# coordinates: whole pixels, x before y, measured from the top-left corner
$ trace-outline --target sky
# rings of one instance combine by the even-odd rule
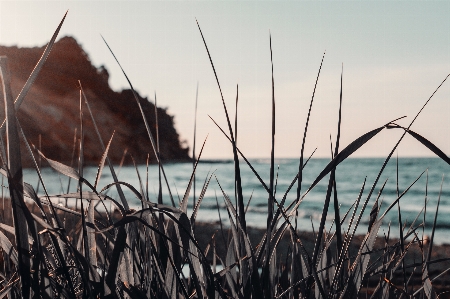
[[[341,70],[343,69],[343,104],[342,108],[341,149],[363,134],[399,117],[408,116],[397,123],[407,126],[434,91],[450,72],[450,2],[408,1],[124,1],[0,1],[0,44],[25,47],[46,45],[65,12],[69,10],[59,36],[73,35],[82,46],[95,66],[105,65],[110,74],[110,86],[115,90],[128,89],[128,84],[101,37],[108,42],[137,91],[153,101],[156,95],[159,106],[168,108],[181,139],[192,149],[196,92],[198,83],[197,154],[203,140],[208,136],[202,158],[233,158],[231,145],[211,120],[209,116],[226,130],[227,124],[218,86],[196,22],[200,24],[214,64],[230,116],[234,122],[236,97],[238,88],[238,146],[248,158],[269,158],[271,149],[272,81],[271,77],[270,38],[272,42],[276,111],[275,158],[299,158],[307,114],[322,56],[326,52],[316,90],[306,139],[305,156],[316,149],[315,157],[330,157],[330,135],[334,145],[337,132]],[[450,155],[450,79],[438,91],[411,128],[431,141],[446,153]],[[355,153],[356,157],[386,156],[401,135],[400,130],[384,130]],[[398,148],[398,156],[433,156],[432,152],[408,136]]]

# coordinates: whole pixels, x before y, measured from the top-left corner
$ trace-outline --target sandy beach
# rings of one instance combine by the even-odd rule
[[[214,236],[217,255],[222,258],[225,256],[227,247],[223,240],[229,238],[230,229],[224,228],[222,235],[219,223],[196,223],[195,228],[195,235],[201,249],[206,248],[208,244],[211,244],[212,236]],[[423,285],[421,271],[422,251],[417,241],[410,244],[405,244],[405,248],[409,246],[408,252],[405,257],[406,278],[412,277],[410,284],[418,288]],[[450,268],[450,244],[443,244],[441,245],[433,245],[431,261],[436,261],[429,264],[429,275],[431,280],[441,273]],[[438,294],[450,290],[450,270],[432,282]],[[315,241],[315,235],[311,232],[299,231],[298,234],[302,242],[308,253],[312,254]],[[265,231],[261,229],[249,227],[247,231],[251,243],[254,249],[259,244],[264,235]],[[281,260],[285,259],[288,252],[290,233],[286,232],[283,238],[277,248],[277,253]],[[384,237],[379,234],[374,248],[376,252],[369,262],[369,265],[383,255],[384,251],[379,249],[385,247]],[[354,257],[357,253],[364,236],[360,235],[354,237],[349,250],[350,257]],[[392,278],[391,283],[397,286],[401,287],[403,278],[400,266],[394,273]],[[375,279],[365,284],[365,289],[363,288],[361,294],[365,296],[366,290],[369,295],[374,291],[374,287],[379,283]],[[388,244],[391,248],[398,247],[398,239],[389,239]],[[424,244],[423,252],[428,253],[429,244]],[[208,259],[212,259],[212,250],[209,250]],[[330,247],[334,249],[336,245],[333,242]],[[441,298],[446,298],[446,294],[442,294]],[[408,241],[412,240],[411,236]]]

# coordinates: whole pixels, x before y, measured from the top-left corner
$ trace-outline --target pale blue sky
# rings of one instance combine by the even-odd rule
[[[270,157],[271,82],[269,40],[269,30],[272,36],[274,62],[277,127],[275,156],[280,157],[295,157],[299,155],[305,120],[321,58],[326,49],[326,54],[313,108],[306,147],[307,154],[318,146],[317,156],[330,157],[329,135],[336,136],[341,64],[344,63],[342,146],[346,145],[364,133],[404,114],[409,117],[400,123],[406,126],[430,95],[450,71],[450,2],[424,2],[339,1],[327,2],[287,1],[182,1],[161,2],[151,1],[6,1],[0,0],[0,45],[41,46],[47,43],[67,8],[69,12],[59,36],[72,35],[80,42],[96,67],[105,64],[110,73],[110,84],[115,91],[128,86],[99,35],[107,40],[136,88],[143,95],[152,99],[156,91],[159,103],[175,116],[175,125],[182,138],[192,147],[193,121],[196,85],[199,81],[198,143],[210,133],[203,155],[208,158],[228,158],[232,156],[231,147],[209,119],[208,114],[226,128],[220,96],[208,58],[195,22],[197,17],[207,41],[230,113],[234,116],[235,84],[239,84],[239,104],[238,145],[248,157]],[[450,139],[447,132],[450,127],[450,81],[443,86],[412,128],[450,154]],[[391,130],[382,133],[357,152],[357,156],[384,156],[390,149],[400,134]],[[399,156],[416,156],[431,155],[424,147],[407,138],[399,150]]]

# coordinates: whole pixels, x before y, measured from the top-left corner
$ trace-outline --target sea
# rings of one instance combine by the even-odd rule
[[[381,158],[349,158],[339,164],[336,170],[336,187],[341,217],[350,211],[342,226],[346,231],[356,202],[362,189],[360,202],[357,208],[356,215],[360,214],[363,204],[367,199],[367,206],[355,231],[359,234],[366,234],[369,221],[369,213],[379,196],[380,215],[406,190],[398,202],[385,216],[378,236],[398,237],[401,229],[405,232],[414,228],[420,238],[424,234],[433,238],[435,244],[450,243],[450,165],[438,158],[391,158],[369,198],[369,191],[373,186],[385,160]],[[203,189],[204,195],[195,221],[229,225],[228,215],[224,199],[226,195],[235,204],[235,168],[233,160],[207,160],[199,163],[195,173],[195,194],[193,185],[189,191],[188,216],[191,216],[194,199],[197,201]],[[244,202],[247,207],[246,218],[247,226],[266,228],[268,209],[268,194],[255,174],[245,161],[240,161],[240,169]],[[151,202],[157,202],[160,172],[157,165],[141,165],[133,166],[115,167],[119,180],[130,184],[137,190],[147,195]],[[193,165],[189,163],[167,163],[162,166],[168,183],[161,174],[163,204],[172,205],[170,193],[177,207],[185,195],[193,172]],[[306,231],[317,231],[324,207],[329,178],[328,174],[305,196],[298,209],[298,229]],[[298,185],[296,181],[289,192],[289,187],[295,179],[299,168],[299,159],[275,159],[275,199],[279,202],[286,196],[285,207],[295,201]],[[42,168],[41,173],[47,191],[51,196],[78,191],[76,182],[50,168]],[[304,168],[301,189],[302,196],[331,160],[315,158],[309,161]],[[270,159],[250,159],[249,162],[268,187],[270,177]],[[24,169],[24,180],[35,188],[39,195],[44,195],[43,188],[34,169]],[[123,190],[130,206],[136,210],[141,208],[141,202],[131,189],[124,185]],[[98,184],[98,191],[113,182],[109,168],[105,166]],[[334,231],[334,208],[333,196],[327,214],[325,229]],[[89,182],[94,182],[99,167],[85,167],[83,171],[84,176]],[[104,191],[110,197],[118,199],[116,188],[112,187]],[[436,218],[434,236],[432,229]],[[382,185],[385,184],[383,191],[379,194]],[[399,225],[399,209],[401,218],[401,225]],[[74,199],[69,205],[75,205]]]

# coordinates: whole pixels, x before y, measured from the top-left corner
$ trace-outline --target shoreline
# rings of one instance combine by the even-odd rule
[[[227,246],[224,245],[223,238],[227,239],[230,232],[229,227],[223,227],[224,234],[220,233],[220,223],[195,222],[194,234],[200,248],[205,250],[211,242],[213,235],[216,249],[216,254],[224,261]],[[422,280],[421,269],[414,267],[417,263],[421,265],[422,256],[428,252],[429,244],[424,244],[422,252],[419,242],[414,242],[410,244],[405,242],[405,247],[410,246],[408,252],[405,257],[405,265],[407,277],[411,277],[413,285],[418,287],[423,285]],[[438,261],[429,264],[429,276],[431,280],[443,272],[450,268],[450,244],[433,244],[432,249],[431,261]],[[315,242],[315,236],[313,232],[305,231],[298,231],[298,235],[308,254],[312,255]],[[291,255],[287,257],[290,240],[290,234],[287,230],[277,248],[277,254],[280,258],[280,263]],[[264,235],[265,230],[261,228],[247,227],[247,231],[253,250],[258,245]],[[449,271],[432,282],[433,286],[438,292],[450,290],[450,271]],[[349,248],[349,254],[351,259],[358,253],[359,247],[364,238],[364,235],[355,235]],[[383,252],[379,249],[385,246],[384,238],[379,234],[375,243],[374,250],[374,257],[370,259],[369,265],[382,255]],[[395,285],[402,286],[402,279],[401,270],[397,270],[391,281]],[[398,247],[399,239],[393,238],[388,240],[388,245],[392,248]],[[372,279],[367,286],[367,291],[370,293],[374,291],[371,285],[378,285],[378,280]],[[210,249],[207,256],[208,261],[212,261],[212,250]],[[330,248],[335,252],[336,246],[335,242],[331,242]]]

